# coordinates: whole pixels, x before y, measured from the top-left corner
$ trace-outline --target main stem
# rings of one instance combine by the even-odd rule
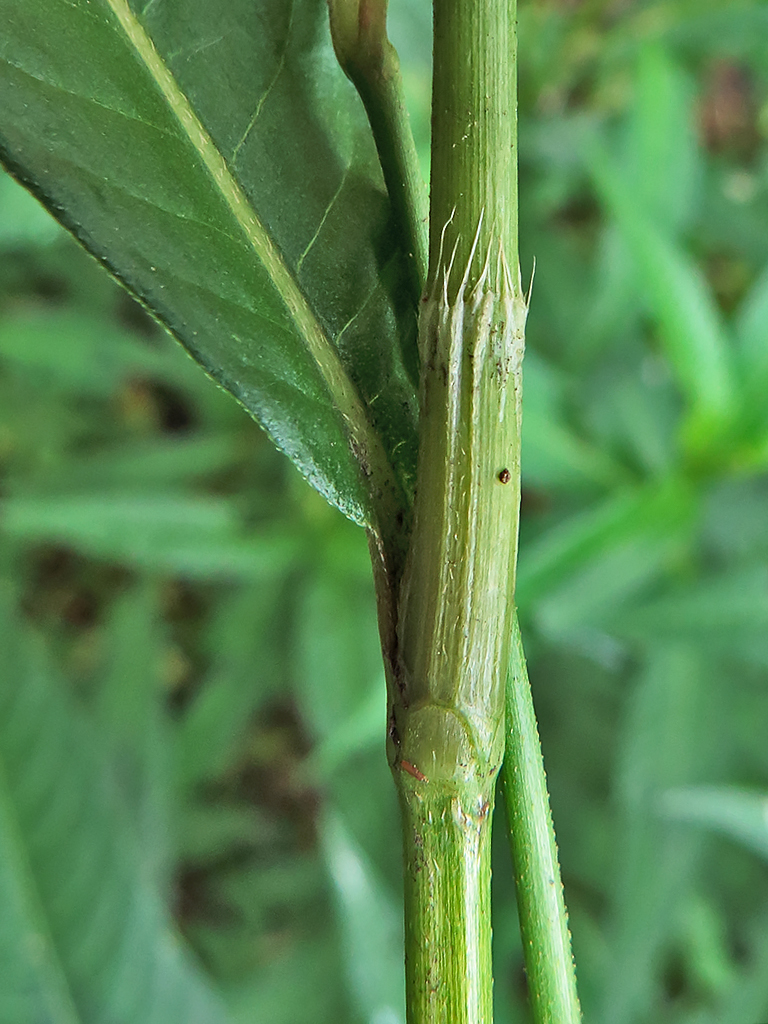
[[[516,0],[434,0],[434,47],[430,235],[430,274],[434,278],[442,261],[458,241],[455,268],[467,266],[481,216],[482,220],[468,283],[471,289],[479,278],[487,252],[501,246],[516,282],[518,258],[517,104]],[[490,265],[489,287],[499,286],[496,263]]]
[[[503,756],[504,692],[513,623],[519,492],[521,365],[526,308],[517,271],[515,46],[514,0],[435,0],[432,169],[429,277],[420,312],[420,449],[411,543],[399,595],[396,656],[390,681],[389,753],[399,793],[404,825],[407,1008],[409,1024],[490,1024],[492,1017],[490,894],[490,829],[496,780]]]

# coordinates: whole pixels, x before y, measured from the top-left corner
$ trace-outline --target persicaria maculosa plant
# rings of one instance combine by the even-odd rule
[[[538,1023],[571,1024],[580,1018],[541,756],[515,616],[514,587],[520,493],[521,374],[527,301],[521,288],[517,244],[515,0],[435,0],[431,189],[428,203],[403,102],[396,54],[386,36],[386,0],[305,0],[240,0],[202,5],[192,0],[0,0],[0,149],[4,162],[254,416],[322,494],[368,530],[388,687],[387,752],[403,810],[407,1011],[410,1024],[478,1024],[491,1021],[490,834],[496,784],[502,764],[532,1010]],[[329,55],[331,43],[367,112]]]

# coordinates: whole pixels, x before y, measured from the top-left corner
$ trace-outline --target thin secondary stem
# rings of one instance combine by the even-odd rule
[[[566,911],[539,737],[519,628],[515,620],[509,675],[506,693],[506,748],[502,779],[515,872],[518,907],[531,1006],[535,1024],[577,1024],[581,1019]]]
[[[425,287],[427,271],[429,199],[421,171],[405,102],[398,55],[386,35],[387,0],[329,0],[332,38],[339,62],[357,89],[367,112],[399,234],[404,243],[413,301],[417,305]]]
[[[387,41],[383,53],[381,64],[374,73],[360,77],[355,82],[367,111],[394,214],[405,243],[412,293],[415,303],[421,298],[426,282],[427,268],[429,198],[423,178],[406,108],[398,58],[394,47]]]

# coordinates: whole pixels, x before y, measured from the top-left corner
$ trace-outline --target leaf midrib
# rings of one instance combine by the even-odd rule
[[[350,440],[351,452],[377,478],[378,490],[399,491],[389,459],[377,434],[372,427],[364,405],[335,348],[318,320],[305,295],[212,138],[196,114],[190,102],[156,48],[153,41],[129,6],[128,0],[103,0],[111,11],[138,57],[162,94],[170,110],[209,174],[215,186],[269,277],[324,381],[333,403],[343,418]]]

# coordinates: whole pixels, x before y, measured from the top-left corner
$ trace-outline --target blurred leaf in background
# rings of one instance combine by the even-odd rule
[[[364,536],[311,492],[253,422],[8,178],[0,178],[0,663],[1,957],[11,980],[0,997],[0,1019],[26,1024],[58,1010],[61,1020],[194,1020],[281,1024],[402,1021],[399,821],[383,750],[384,688]],[[558,832],[585,1017],[590,1024],[761,1024],[768,1019],[768,884],[765,806],[768,790],[768,13],[758,0],[667,0],[627,3],[523,0],[520,5],[521,229],[524,269],[537,262],[526,362],[523,505],[519,599]],[[499,1024],[526,1023],[525,981],[506,849],[500,842],[494,876],[496,1000]],[[399,48],[425,175],[428,169],[430,6],[426,0],[390,0],[392,36]],[[28,784],[18,783],[18,757],[33,758]],[[168,965],[154,989],[146,971]]]

